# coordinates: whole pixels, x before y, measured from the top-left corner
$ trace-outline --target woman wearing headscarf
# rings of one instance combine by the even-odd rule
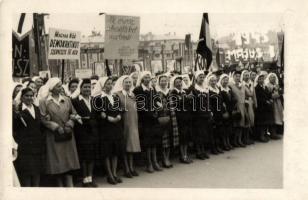
[[[42,78],[38,76],[34,76],[32,79],[33,82],[35,83],[37,91],[40,91],[38,90],[42,87],[40,86],[43,86],[44,83]]]
[[[245,147],[246,145],[242,143],[242,138],[243,130],[245,126],[245,86],[242,85],[240,81],[241,73],[240,71],[235,71],[233,74],[233,83],[230,83],[230,85],[232,93],[233,108],[232,113],[233,129],[234,137],[232,143],[233,147]]]
[[[267,134],[268,129],[271,124],[273,120],[273,108],[272,110],[273,102],[272,97],[270,92],[266,86],[265,88],[264,79],[264,74],[261,73],[261,74],[256,77],[255,82],[255,88],[258,105],[256,111],[256,121],[255,119],[256,129],[257,133],[261,142],[268,142],[269,138]]]
[[[123,111],[123,121],[124,127],[123,127],[125,151],[124,157],[125,171],[124,177],[131,178],[134,176],[138,176],[139,175],[135,169],[133,159],[134,161],[134,154],[141,152],[140,142],[139,138],[138,121],[138,116],[136,106],[136,100],[135,96],[132,91],[133,80],[128,75],[124,75],[119,78],[115,84],[113,89],[113,93],[117,94],[119,98],[120,102],[120,106]]]
[[[171,113],[168,104],[169,95],[168,80],[168,76],[165,74],[163,74],[158,77],[158,83],[156,87],[157,94],[159,95],[160,99],[160,104],[161,102],[163,108],[159,111],[158,112],[158,118],[161,128],[161,132],[163,132],[162,139],[163,160],[162,164],[164,168],[169,168],[173,166],[171,163],[170,158],[170,151],[171,147],[175,147],[174,144],[173,136],[174,136],[172,127],[173,129],[171,118]]]
[[[150,83],[151,79],[151,73],[148,71],[142,71],[139,75],[136,87],[133,91],[136,97],[138,115],[139,127],[139,133],[141,137],[141,146],[146,149],[147,161],[147,172],[153,173],[155,168],[156,171],[161,171],[162,169],[158,163],[157,158],[157,147],[161,144],[161,140],[162,134],[160,130],[160,125],[158,119],[158,109],[162,109],[162,106],[159,100],[155,90],[153,88]]]
[[[244,88],[245,86],[245,127],[243,130],[243,143],[246,145],[252,144],[254,143],[252,139],[252,131],[254,127],[254,120],[255,116],[254,111],[255,110],[257,106],[256,97],[253,84],[250,79],[249,76],[249,71],[247,70],[243,70],[241,76],[241,82],[243,86]]]
[[[212,74],[208,76],[206,80],[209,91],[209,103],[211,111],[213,114],[213,135],[211,143],[212,145],[212,153],[214,154],[223,153],[223,151],[221,147],[225,150],[230,150],[227,145],[227,143],[224,135],[223,126],[222,97],[219,89],[217,85],[217,79],[216,75]]]
[[[129,75],[130,79],[133,81],[132,87],[132,91],[136,86],[138,78],[138,73],[140,72],[136,71],[134,72],[133,72]]]
[[[274,116],[274,120],[271,126],[270,125],[270,130],[269,130],[271,135],[269,136],[273,139],[280,139],[280,137],[281,136],[277,135],[277,130],[278,128],[283,126],[283,106],[281,101],[282,95],[282,90],[279,86],[279,81],[277,75],[274,73],[269,73],[265,81],[265,85],[271,94],[271,95],[273,102],[273,108],[272,106]]]
[[[93,180],[93,175],[94,163],[97,157],[98,149],[98,136],[96,130],[96,121],[93,114],[94,110],[93,106],[91,103],[91,79],[84,79],[80,81],[80,82],[78,87],[72,96],[72,103],[79,117],[79,118],[75,124],[74,128],[76,140],[77,149],[83,177],[83,187],[97,187]]]
[[[185,74],[181,76],[183,81],[182,87],[183,89],[187,89],[191,86],[191,82],[190,78],[188,74]]]
[[[191,111],[192,107],[191,102],[191,98],[189,98],[187,91],[186,91],[182,88],[183,84],[182,77],[177,75],[176,75],[171,78],[170,83],[170,95],[169,99],[170,105],[170,112],[175,112],[176,120],[179,134],[180,154],[180,162],[183,163],[188,164],[192,162],[192,159],[189,157],[188,152],[188,145],[191,139],[191,129],[192,123],[191,118],[192,120]]]
[[[120,104],[120,99],[116,94],[112,94],[113,82],[112,78],[108,77],[101,77],[95,87],[95,93],[99,93],[93,98],[92,102],[94,109],[97,126],[97,130],[99,138],[99,145],[100,157],[104,159],[104,162],[107,174],[107,182],[114,185],[118,183],[122,183],[121,178],[117,176],[117,167],[118,157],[123,155],[125,151],[122,117],[122,110]]]
[[[195,84],[191,91],[194,98],[195,107],[192,114],[193,139],[196,146],[197,153],[196,158],[203,160],[209,157],[206,152],[205,145],[210,146],[212,139],[212,114],[208,106],[208,91],[205,87],[204,80],[205,80],[205,76],[203,71],[198,71],[194,73],[195,79]]]
[[[231,89],[229,86],[229,76],[226,74],[222,74],[219,79],[218,84],[219,87],[222,100],[222,129],[224,137],[226,141],[227,147],[228,149],[232,149],[233,147],[230,141],[232,137],[234,137],[232,130],[232,112],[233,108],[232,95]]]
[[[15,163],[16,170],[20,180],[21,186],[26,187],[38,187],[40,184],[40,175],[43,171],[44,164],[44,144],[45,138],[41,131],[41,120],[39,108],[33,104],[33,97],[34,93],[31,88],[25,88],[21,90],[21,102],[18,106],[18,110],[14,112],[13,129],[13,135],[15,140],[18,145],[18,156]]]
[[[42,118],[42,122],[45,127],[46,141],[46,148],[47,152],[46,157],[46,173],[55,176],[57,181],[57,185],[61,187],[64,186],[73,187],[72,171],[80,168],[76,145],[75,138],[73,130],[77,115],[75,110],[71,103],[70,98],[60,95],[62,84],[59,78],[54,77],[49,79],[45,85],[41,87],[38,97],[40,101],[40,106],[39,106]]]

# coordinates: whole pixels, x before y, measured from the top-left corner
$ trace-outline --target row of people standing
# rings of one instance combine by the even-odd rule
[[[123,156],[124,168],[124,176],[130,178],[138,175],[134,165],[134,155],[143,151],[146,155],[146,171],[150,173],[172,167],[170,152],[179,146],[179,158],[181,163],[190,164],[193,160],[189,153],[189,147],[193,144],[196,158],[203,160],[209,158],[208,149],[213,154],[219,154],[234,148],[251,144],[256,135],[262,141],[268,141],[267,131],[271,132],[272,138],[277,138],[277,125],[283,125],[281,97],[277,76],[268,73],[266,87],[264,83],[265,74],[258,75],[254,80],[249,72],[235,72],[231,77],[225,74],[218,76],[214,74],[205,75],[204,72],[199,71],[194,74],[194,84],[190,84],[189,77],[181,75],[171,77],[167,74],[159,75],[157,79],[157,86],[153,87],[151,83],[151,72],[140,72],[136,80],[136,72],[130,76],[122,76],[116,82],[108,77],[103,77],[93,83],[90,79],[69,83],[70,98],[64,95],[61,81],[57,78],[50,78],[45,85],[39,88],[37,92],[27,86],[19,92],[14,91],[14,97],[20,100],[19,106],[15,105],[13,126],[14,138],[19,146],[17,159],[14,164],[23,186],[38,186],[41,173],[51,174],[56,178],[58,186],[73,186],[73,171],[81,168],[83,179],[83,187],[96,187],[93,178],[94,162],[104,162],[108,183],[113,184],[121,183],[122,179],[118,175],[118,158]],[[159,163],[158,154],[162,153],[162,167]],[[34,104],[33,99],[39,100],[39,105]],[[160,147],[162,147],[162,152],[157,152]]]

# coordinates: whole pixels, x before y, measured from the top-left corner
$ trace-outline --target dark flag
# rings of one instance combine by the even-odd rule
[[[206,58],[207,68],[211,65],[212,59],[212,50],[211,39],[210,35],[209,24],[208,13],[203,13],[203,15],[201,27],[199,38],[199,40],[196,52],[202,56],[202,58]]]
[[[22,29],[24,21],[26,14],[25,13],[21,13],[21,14],[18,26],[17,32],[20,34],[22,33]]]

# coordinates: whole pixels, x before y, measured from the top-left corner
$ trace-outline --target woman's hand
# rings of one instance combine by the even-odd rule
[[[67,126],[65,126],[64,131],[66,133],[71,133],[72,132],[72,128]]]
[[[63,128],[61,127],[60,126],[57,130],[59,134],[64,134],[65,133]]]
[[[101,116],[104,120],[107,116],[105,112],[102,112],[101,115]]]

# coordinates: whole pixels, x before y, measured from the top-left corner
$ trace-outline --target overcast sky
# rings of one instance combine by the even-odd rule
[[[244,32],[266,32],[269,30],[279,30],[283,29],[283,18],[282,14],[267,13],[263,14],[240,14],[236,13],[232,14],[216,13],[209,13],[209,19],[211,36],[215,38],[227,35],[233,32],[237,33]],[[185,34],[190,33],[192,34],[192,39],[196,40],[199,35],[202,17],[202,13],[182,14],[183,13],[175,14],[171,13],[153,14],[141,14],[129,13],[127,15],[140,16],[140,32],[143,34],[149,32],[155,34],[175,33],[179,36],[184,38]],[[82,35],[89,35],[93,29],[104,34],[104,27],[105,15],[99,16],[98,13],[66,14],[52,13],[45,19],[46,29],[47,33],[49,27],[81,31]],[[27,13],[23,29],[23,33],[30,29],[32,24],[32,15],[28,14]],[[13,16],[13,29],[16,30],[18,25],[19,13]],[[121,13],[110,13],[113,14],[123,14]]]

